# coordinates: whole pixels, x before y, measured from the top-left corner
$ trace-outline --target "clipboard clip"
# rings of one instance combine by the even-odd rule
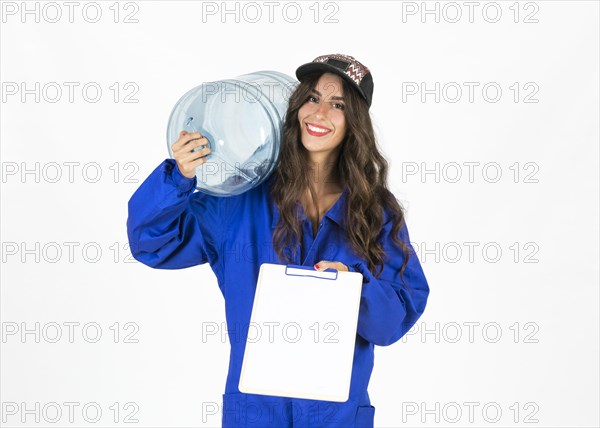
[[[296,276],[313,277],[321,279],[332,280],[337,280],[338,272],[336,269],[329,268],[323,271],[314,270],[314,268],[300,265],[286,265],[285,274],[289,276]]]

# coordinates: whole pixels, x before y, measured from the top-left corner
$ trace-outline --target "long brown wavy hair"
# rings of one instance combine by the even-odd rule
[[[346,134],[342,142],[334,171],[342,185],[347,185],[349,191],[345,215],[345,224],[353,224],[352,228],[346,228],[353,252],[367,262],[368,268],[376,278],[380,276],[385,262],[383,246],[379,241],[384,219],[384,207],[388,208],[393,222],[392,239],[401,249],[405,257],[398,275],[404,284],[403,273],[410,256],[408,246],[397,237],[404,223],[404,209],[387,187],[388,162],[378,150],[368,106],[360,94],[342,78],[345,104]],[[316,207],[316,198],[307,169],[309,162],[308,152],[301,142],[301,131],[297,112],[308,100],[322,73],[315,73],[304,79],[291,94],[283,128],[280,150],[273,174],[270,195],[280,211],[280,217],[273,234],[273,244],[278,256],[290,263],[290,259],[283,252],[284,247],[292,247],[295,253],[301,240],[302,228],[295,206],[309,189]]]

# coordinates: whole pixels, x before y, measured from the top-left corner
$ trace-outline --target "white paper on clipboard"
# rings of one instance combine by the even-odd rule
[[[310,399],[343,402],[348,400],[363,277],[361,273],[340,271],[328,269],[320,273],[312,267],[263,263],[260,269],[242,365],[239,387],[240,392]]]

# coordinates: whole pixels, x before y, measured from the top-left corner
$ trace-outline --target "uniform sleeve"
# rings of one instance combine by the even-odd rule
[[[390,235],[392,224],[391,220],[384,227],[383,239],[384,250],[389,258],[379,278],[375,278],[368,268],[366,262],[362,261],[348,266],[350,271],[363,273],[363,285],[361,295],[357,332],[362,338],[379,346],[385,346],[395,343],[414,325],[424,311],[429,293],[429,287],[418,257],[411,245],[406,224],[401,229],[399,233],[401,240],[409,247],[410,255],[408,263],[403,274],[404,281],[410,287],[410,291],[405,287],[399,277],[398,272],[404,261],[404,255],[401,249],[395,244]]]
[[[127,232],[131,251],[134,258],[142,263],[154,268],[167,269],[179,269],[210,262],[216,274],[220,275],[219,244],[222,236],[223,202],[224,198],[214,196],[201,192],[194,193],[196,186],[196,177],[191,179],[181,175],[174,159],[166,159],[152,172],[131,197],[128,204]]]

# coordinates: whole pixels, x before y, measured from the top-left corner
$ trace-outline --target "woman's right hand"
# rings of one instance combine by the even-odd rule
[[[190,133],[184,130],[180,132],[179,138],[172,146],[173,156],[182,175],[188,178],[193,178],[196,174],[196,168],[206,162],[206,156],[212,151],[208,145],[208,140],[198,132]],[[200,150],[194,152],[193,150],[206,144],[206,147]]]

